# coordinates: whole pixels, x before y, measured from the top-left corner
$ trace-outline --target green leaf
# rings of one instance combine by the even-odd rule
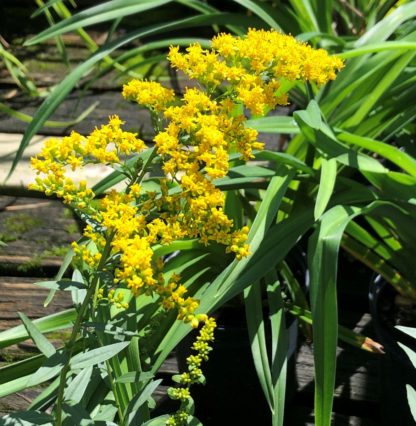
[[[388,41],[388,42],[372,44],[370,45],[366,45],[363,47],[353,49],[342,52],[336,55],[342,58],[346,59],[358,56],[387,50],[388,51],[399,49],[402,50],[412,50],[416,49],[416,42],[398,41]]]
[[[308,32],[312,31],[315,32],[319,32],[320,28],[312,6],[309,0],[290,0],[290,3],[301,26],[303,32]]]
[[[80,306],[85,298],[87,293],[87,287],[84,283],[84,279],[81,272],[77,269],[75,269],[72,274],[71,280],[73,283],[77,283],[81,284],[80,286],[74,285],[72,285],[70,290],[71,292],[71,296],[74,306]]]
[[[54,290],[69,291],[80,289],[86,290],[85,289],[85,284],[84,284],[80,282],[68,280],[60,280],[56,281],[46,281],[33,283],[36,285],[40,287]]]
[[[191,426],[203,426],[203,425],[199,419],[198,419],[194,416],[189,416],[188,421],[188,425]]]
[[[56,314],[52,314],[32,321],[35,326],[37,327],[40,332],[45,333],[63,329],[71,327],[76,317],[76,313],[75,309],[69,309]],[[29,335],[23,325],[18,325],[20,326],[13,327],[0,333],[0,349],[27,339]]]
[[[148,421],[142,426],[166,426],[166,422],[169,418],[171,416],[167,415],[162,415]]]
[[[159,379],[151,382],[144,388],[142,392],[134,397],[130,402],[126,410],[125,416],[128,417],[127,425],[131,425],[135,424],[135,418],[138,411],[141,406],[146,403],[156,389],[161,383],[163,379]]]
[[[314,354],[315,366],[315,425],[320,426],[329,426],[331,422],[332,407],[335,379],[336,357],[336,350],[338,335],[337,301],[336,292],[338,253],[341,240],[344,230],[351,218],[359,213],[360,209],[338,205],[328,211],[322,216],[318,227],[309,240],[308,249],[308,262],[310,273],[311,306],[313,321]]]
[[[413,417],[416,422],[416,391],[411,385],[407,384],[406,383],[406,388],[408,403]]]
[[[394,146],[369,138],[345,132],[341,132],[337,134],[337,138],[342,141],[361,147],[378,154],[390,161],[416,178],[416,159]]]
[[[233,1],[243,6],[252,12],[260,18],[267,24],[272,28],[281,31],[279,24],[274,20],[271,14],[267,4],[260,4],[250,0],[235,0]]]
[[[294,117],[298,125],[299,125],[298,119],[301,119],[303,123],[316,130],[320,130],[322,125],[322,120],[320,108],[315,100],[311,100],[305,110],[296,111]]]
[[[272,426],[283,426],[284,415],[287,378],[287,362],[289,347],[289,332],[286,328],[285,313],[283,306],[283,302],[281,294],[281,286],[278,280],[275,271],[270,276],[269,283],[267,287],[267,296],[269,304],[271,330],[272,334],[272,359],[271,370],[273,386],[273,399]]]
[[[83,369],[80,373],[76,375],[65,389],[64,398],[65,401],[71,401],[71,403],[79,403],[83,400],[85,391],[87,387],[90,382],[93,370],[92,366]]]
[[[334,4],[334,0],[318,0],[313,2],[314,11],[318,22],[319,29],[323,32],[329,33],[329,34],[333,33],[333,22]]]
[[[324,158],[322,158],[321,167],[321,173],[317,196],[314,211],[314,216],[315,220],[318,220],[324,212],[327,207],[329,201],[334,189],[337,175],[337,164],[334,158],[327,160]]]
[[[150,372],[128,372],[119,377],[115,379],[115,383],[143,383],[147,382],[153,378],[155,376]]]
[[[364,46],[373,43],[377,43],[386,39],[395,32],[398,27],[402,25],[402,23],[416,16],[416,3],[411,2],[403,5],[394,10],[383,19],[381,20],[369,30],[354,43],[355,47]]]
[[[310,175],[314,175],[315,171],[309,167],[303,162],[294,156],[286,153],[280,152],[275,152],[265,150],[255,153],[256,160],[262,160],[273,161],[277,163],[277,164],[281,163],[292,167]]]
[[[121,342],[119,343],[112,344],[80,353],[74,356],[70,361],[70,366],[72,370],[83,369],[87,367],[92,366],[97,364],[108,360],[119,353],[129,345],[129,342]]]
[[[37,385],[53,378],[60,374],[61,371],[67,361],[67,355],[61,352],[57,352],[49,357],[42,365],[29,379],[26,386],[32,386]]]
[[[0,424],[6,426],[35,426],[33,425],[42,426],[53,426],[53,420],[52,416],[48,414],[35,411],[23,411],[19,412],[13,413],[3,416],[0,420]]]
[[[334,158],[340,163],[365,171],[380,173],[384,173],[388,171],[380,162],[375,159],[355,151],[339,142],[329,126],[322,121],[319,108],[315,101],[311,101],[306,110],[294,112],[294,116],[301,130],[307,141],[311,143],[330,158]]]
[[[354,114],[343,123],[343,127],[354,127],[361,123],[370,112],[380,97],[384,95],[387,90],[403,71],[416,54],[416,52],[410,51],[399,58],[386,72],[376,86],[372,88],[371,92],[362,98],[359,107],[355,110]]]
[[[406,345],[400,342],[397,342],[397,343],[400,347],[405,352],[413,366],[416,368],[416,353],[414,350],[410,348]]]
[[[380,344],[365,336],[355,332],[348,328],[338,324],[338,336],[340,340],[362,350],[366,350],[366,351],[379,354],[383,354],[383,348]],[[288,311],[295,316],[300,320],[309,325],[312,325],[312,315],[310,311],[304,308],[294,305],[287,305]]]
[[[396,328],[400,331],[415,339],[416,339],[416,328],[413,327],[399,326],[394,327]],[[416,362],[415,365],[416,367]]]
[[[250,119],[245,122],[245,127],[252,128],[262,133],[266,133],[289,134],[297,134],[300,132],[297,124],[293,117],[283,116],[268,116],[254,119]]]
[[[57,281],[61,280],[68,268],[70,267],[74,254],[72,247],[69,247],[67,252],[66,253],[58,272],[55,277],[56,282]],[[47,307],[52,300],[56,292],[56,290],[55,289],[51,289],[44,303],[44,307]],[[79,242],[83,241],[86,237],[80,237],[82,238],[77,241]]]
[[[0,385],[0,398],[20,391],[27,388],[28,386],[27,382],[30,376],[24,376],[7,382]]]
[[[74,425],[85,426],[99,425],[100,423],[104,426],[105,422],[93,422],[89,412],[80,404],[74,404],[66,402],[62,402],[62,407],[63,420],[62,425],[65,426],[70,426]]]
[[[59,385],[60,381],[58,377],[38,395],[36,397],[31,403],[27,409],[40,410],[46,407],[50,406],[53,400],[55,400]]]
[[[383,174],[379,173],[371,173],[366,171],[362,173],[368,180],[372,184],[382,192],[384,197],[404,201],[412,204],[416,204],[416,178],[412,176],[407,175],[397,172],[391,172]]]
[[[258,281],[244,290],[244,300],[248,331],[253,359],[258,378],[267,402],[271,410],[274,410],[273,387],[267,350],[265,328],[263,319],[262,296],[260,284]]]
[[[25,314],[18,312],[18,314],[24,325],[30,337],[33,341],[37,347],[46,357],[50,357],[56,353],[56,350],[52,344],[48,340]]]
[[[48,39],[76,29],[83,28],[88,26],[145,11],[171,2],[171,0],[142,0],[138,3],[137,0],[113,0],[82,11],[59,23],[43,31],[25,42],[26,47],[39,43]]]
[[[85,120],[88,115],[97,107],[98,103],[99,102],[95,102],[81,113],[79,116],[72,120],[66,121],[57,121],[47,120],[43,123],[44,127],[55,128],[67,128],[75,125]],[[25,123],[32,123],[33,117],[20,111],[17,111],[0,102],[0,112],[4,113]]]

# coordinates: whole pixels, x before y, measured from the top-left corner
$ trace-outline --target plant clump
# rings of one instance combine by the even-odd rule
[[[198,312],[199,301],[190,295],[177,274],[166,277],[164,273],[165,258],[158,254],[158,248],[169,245],[176,240],[197,240],[201,245],[218,244],[239,261],[249,255],[248,226],[238,227],[225,211],[225,194],[216,185],[216,179],[227,177],[231,153],[244,161],[252,159],[256,150],[261,150],[264,144],[258,140],[257,131],[246,126],[247,117],[240,111],[249,110],[253,116],[263,115],[276,106],[287,104],[287,95],[282,91],[281,82],[285,80],[300,80],[323,84],[332,79],[342,66],[341,60],[277,32],[251,29],[245,37],[233,37],[225,33],[213,38],[211,49],[204,49],[198,44],[190,45],[183,54],[175,47],[171,47],[168,58],[173,67],[182,71],[199,82],[199,88],[187,88],[181,96],[153,81],[133,80],[124,86],[122,96],[145,107],[150,111],[155,128],[154,148],[149,149],[137,134],[123,129],[124,122],[116,115],[111,116],[108,122],[85,137],[75,132],[62,140],[50,139],[39,155],[32,159],[32,166],[39,175],[30,188],[59,196],[86,221],[83,240],[73,243],[74,264],[90,287],[93,298],[89,302],[94,310],[101,303],[113,303],[119,308],[128,309],[129,300],[115,294],[114,287],[127,288],[133,297],[154,296],[163,310],[176,310],[178,319],[196,328],[203,324],[193,348],[197,353],[188,358],[188,370],[179,377],[180,387],[169,391],[170,397],[182,401],[181,409],[168,420],[168,425],[185,425],[189,416],[189,386],[202,378],[201,364],[208,359],[215,323],[207,314]],[[85,181],[75,182],[69,174],[91,164],[108,164],[127,178],[124,190],[111,190],[99,199]],[[155,157],[161,161],[164,176],[159,178],[159,190],[148,190],[142,183]],[[110,275],[113,279],[101,280],[102,274]]]

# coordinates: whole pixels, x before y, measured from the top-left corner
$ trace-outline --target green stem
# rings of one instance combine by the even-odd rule
[[[60,382],[58,390],[56,408],[56,426],[62,426],[62,405],[66,380],[67,375],[70,369],[70,361],[74,348],[74,344],[82,324],[87,309],[99,280],[99,276],[97,273],[93,279],[80,308],[68,343],[67,342],[68,357],[60,375]],[[97,269],[97,272],[102,270],[105,264],[111,249],[111,243],[113,236],[111,234],[106,243],[103,254]]]
[[[110,384],[115,400],[118,412],[120,425],[124,423],[123,405],[125,405],[119,402],[122,398],[122,397],[116,384],[114,381],[110,361],[106,361],[106,364],[108,377]]]
[[[73,351],[73,347],[84,317],[84,315],[89,303],[89,300],[93,294],[96,286],[98,282],[98,279],[94,279],[86,295],[79,311],[71,334],[70,339],[67,345],[68,351],[68,359],[63,368],[60,375],[60,382],[58,390],[57,402],[56,407],[56,425],[61,426],[62,422],[62,406],[64,390],[66,381],[66,377],[69,371],[70,367],[70,361]]]

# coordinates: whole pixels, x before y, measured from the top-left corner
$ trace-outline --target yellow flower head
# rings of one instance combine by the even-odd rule
[[[174,100],[175,96],[173,90],[164,87],[157,82],[137,80],[133,80],[123,86],[123,90],[122,94],[125,99],[134,101],[141,105],[143,105],[152,110],[157,111],[161,111],[170,103]]]

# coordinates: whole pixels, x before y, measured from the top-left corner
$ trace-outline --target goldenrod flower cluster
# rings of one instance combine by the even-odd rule
[[[161,160],[165,177],[160,180],[161,194],[143,191],[137,179],[145,172],[139,168],[133,171],[127,167],[126,159],[146,149],[144,142],[135,134],[122,129],[123,122],[114,114],[107,123],[85,137],[75,132],[62,140],[50,139],[37,157],[32,159],[32,166],[39,175],[31,188],[56,195],[90,219],[83,233],[90,243],[74,244],[75,262],[93,269],[103,266],[108,259],[102,259],[103,248],[110,242],[114,282],[126,286],[137,296],[141,294],[158,294],[165,309],[177,309],[179,318],[197,327],[198,320],[194,313],[198,305],[197,301],[186,295],[186,289],[175,276],[165,282],[159,260],[154,258],[153,247],[157,244],[168,244],[177,239],[196,238],[203,244],[214,242],[225,245],[227,253],[234,253],[238,260],[249,255],[249,248],[246,244],[249,228],[235,229],[233,222],[225,213],[225,195],[215,185],[216,180],[228,174],[230,152],[240,153],[242,160],[253,158],[253,151],[263,148],[256,131],[247,127],[245,114],[235,112],[238,103],[255,114],[262,114],[277,105],[286,103],[286,95],[279,92],[280,79],[312,81],[320,85],[335,77],[335,72],[343,66],[341,60],[277,32],[250,29],[246,37],[233,37],[227,33],[214,37],[211,49],[204,49],[196,43],[188,47],[186,53],[180,53],[178,48],[172,47],[168,56],[171,64],[199,81],[199,88],[187,88],[179,99],[173,91],[155,82],[133,80],[123,87],[123,96],[140,104],[149,109],[158,128],[154,140],[156,153]],[[104,198],[97,200],[85,181],[76,183],[67,175],[91,163],[108,164],[125,171],[130,180],[125,192],[110,191]]]
[[[172,66],[182,71],[190,77],[199,81],[211,90],[225,83],[230,90],[228,94],[235,100],[241,102],[255,115],[261,115],[268,109],[272,109],[277,105],[284,105],[288,102],[286,94],[278,92],[281,79],[309,81],[321,85],[335,78],[336,72],[344,66],[342,60],[335,56],[329,56],[324,49],[314,49],[306,43],[299,42],[292,37],[275,31],[249,29],[248,34],[244,37],[234,37],[229,34],[220,34],[212,39],[211,49],[204,49],[197,43],[190,46],[186,49],[186,53],[180,53],[178,47],[172,47],[168,56]]]
[[[175,97],[174,90],[166,88],[155,82],[150,82],[138,80],[132,80],[123,87],[122,93],[125,99],[137,102],[137,103],[146,107],[154,111],[160,111],[164,109],[166,105],[174,101]]]
[[[204,324],[191,348],[196,352],[187,358],[188,371],[178,376],[179,387],[173,388],[169,388],[168,393],[171,399],[182,401],[180,409],[173,415],[169,418],[166,424],[169,426],[182,426],[187,424],[189,413],[186,408],[187,406],[186,402],[191,398],[190,391],[190,386],[197,383],[201,383],[203,376],[201,368],[201,364],[205,361],[208,361],[209,353],[212,349],[210,343],[214,341],[214,331],[216,327],[215,319],[206,315],[200,315],[199,320],[204,323]]]
[[[44,192],[48,195],[55,194],[76,209],[83,210],[89,206],[95,195],[84,180],[77,184],[68,176],[68,171],[75,171],[90,163],[94,164],[122,164],[122,159],[131,154],[142,151],[145,147],[144,142],[137,138],[136,134],[121,130],[122,122],[117,115],[111,117],[108,124],[94,130],[88,137],[84,137],[78,133],[74,132],[60,140],[52,138],[47,141],[39,155],[31,159],[32,168],[45,177],[36,177],[36,183],[30,185],[28,188]]]

